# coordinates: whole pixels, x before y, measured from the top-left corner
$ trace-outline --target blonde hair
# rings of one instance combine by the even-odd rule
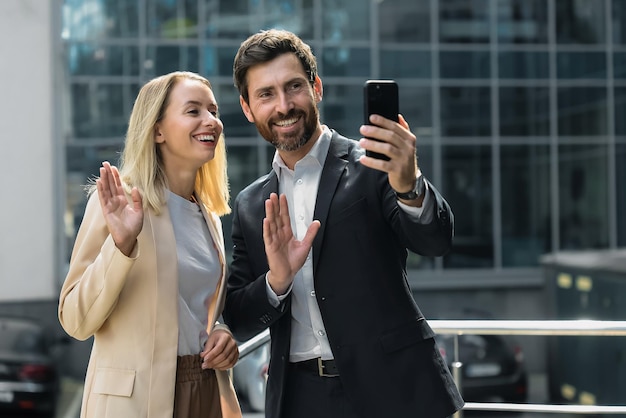
[[[121,155],[119,167],[121,179],[127,192],[133,187],[137,187],[142,195],[144,208],[150,208],[158,215],[166,201],[165,191],[168,187],[162,156],[154,139],[156,123],[162,118],[169,103],[170,93],[178,81],[185,79],[199,81],[212,89],[210,82],[205,78],[195,73],[183,71],[177,71],[152,79],[141,88],[136,99],[131,113],[123,151]],[[194,190],[198,200],[202,202],[207,210],[220,216],[230,213],[229,200],[230,196],[227,172],[226,149],[223,133],[215,149],[215,157],[201,166],[196,175]]]

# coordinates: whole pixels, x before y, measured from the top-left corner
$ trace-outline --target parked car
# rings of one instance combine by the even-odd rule
[[[31,412],[53,417],[60,389],[60,377],[49,351],[51,346],[43,327],[33,320],[15,317],[0,317],[0,415],[4,417],[7,412]]]
[[[265,392],[270,355],[269,342],[262,345],[239,360],[233,370],[233,384],[242,405],[242,408],[251,412],[262,412],[265,408]]]
[[[524,362],[524,357],[522,348],[514,337],[505,335],[476,335],[466,334],[458,336],[458,359],[455,359],[454,335],[440,335],[436,336],[437,344],[451,371],[453,371],[453,364],[456,360],[461,362],[461,390],[464,400],[473,402],[498,401],[521,403],[527,401],[528,389],[528,375]],[[436,319],[457,320],[492,320],[494,315],[481,309],[465,307],[457,311],[436,315]]]

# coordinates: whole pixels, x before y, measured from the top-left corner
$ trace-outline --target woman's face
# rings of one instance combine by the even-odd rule
[[[212,90],[205,84],[199,81],[185,78],[177,81],[170,93],[169,102],[164,112],[162,119],[157,123],[155,131],[155,141],[160,148],[165,166],[166,172],[179,171],[190,171],[194,173],[204,164],[215,157],[215,149],[224,127],[218,116],[218,106]]]

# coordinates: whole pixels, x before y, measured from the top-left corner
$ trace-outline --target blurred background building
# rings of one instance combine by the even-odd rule
[[[273,151],[243,116],[232,80],[232,59],[242,39],[269,26],[293,30],[313,47],[325,89],[321,109],[322,121],[348,136],[357,137],[362,118],[362,84],[369,78],[394,78],[400,85],[400,110],[418,136],[419,166],[450,202],[457,220],[454,250],[439,260],[410,255],[409,278],[417,300],[427,317],[452,317],[479,310],[503,319],[542,319],[551,315],[540,263],[541,255],[567,250],[606,250],[626,246],[626,0],[105,0],[1,0],[0,5],[0,74],[3,80],[0,119],[4,155],[0,178],[3,195],[0,249],[0,312],[37,312],[56,325],[56,302],[85,204],[84,186],[105,160],[117,162],[133,100],[141,85],[152,77],[175,70],[197,71],[211,80],[225,127],[233,199],[246,184],[269,170]],[[531,344],[526,353],[543,353],[542,344]],[[543,368],[542,355],[537,355],[531,367]],[[230,217],[223,220],[229,248]]]

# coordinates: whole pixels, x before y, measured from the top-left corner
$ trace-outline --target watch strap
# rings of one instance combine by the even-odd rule
[[[423,195],[425,191],[425,187],[424,178],[422,174],[420,173],[415,182],[415,186],[411,191],[407,192],[398,192],[394,190],[395,194],[398,199],[407,200],[413,200],[417,199]]]

